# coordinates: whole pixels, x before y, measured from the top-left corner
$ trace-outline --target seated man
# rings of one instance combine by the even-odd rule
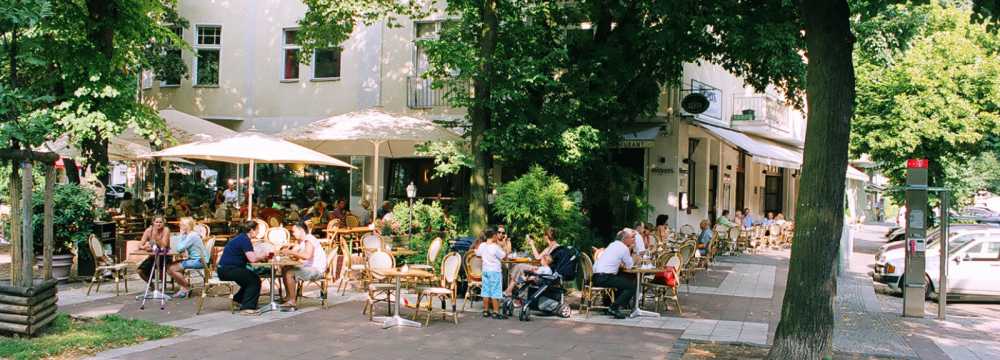
[[[629,307],[635,294],[635,279],[618,273],[619,267],[632,268],[634,261],[630,254],[630,249],[635,243],[635,232],[627,228],[618,232],[616,240],[607,246],[600,257],[598,257],[593,269],[593,285],[595,286],[615,289],[616,297],[608,312],[618,319],[624,319],[627,315],[622,309]]]
[[[239,235],[226,243],[218,265],[218,276],[220,280],[236,282],[240,288],[233,296],[233,301],[240,304],[241,315],[256,315],[261,285],[261,279],[257,274],[247,268],[248,263],[264,261],[270,254],[257,254],[250,240],[257,235],[255,222],[247,221],[239,225]]]
[[[699,225],[701,230],[701,232],[697,240],[697,246],[698,250],[702,256],[707,255],[708,247],[711,240],[714,234],[710,227],[710,224],[708,220],[702,220]]]
[[[728,218],[729,212],[728,210],[723,210],[722,213],[717,220],[716,223],[725,227],[726,230],[728,230],[736,225]]]

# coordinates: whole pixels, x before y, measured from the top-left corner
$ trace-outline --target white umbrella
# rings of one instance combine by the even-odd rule
[[[249,164],[250,174],[248,193],[248,203],[252,204],[254,173],[253,169],[256,163],[297,163],[334,166],[348,168],[354,168],[350,164],[304,147],[275,137],[252,130],[224,138],[203,140],[173,147],[149,154],[145,157],[176,157],[226,162],[240,164]],[[252,206],[248,206],[248,219],[252,219]]]
[[[212,122],[171,108],[167,108],[159,111],[159,115],[164,121],[167,128],[170,132],[174,139],[181,143],[186,143],[199,140],[207,137],[212,138],[221,138],[235,135],[237,132]],[[128,128],[119,137],[125,140],[137,143],[148,143],[149,140],[137,134],[134,128]]]
[[[415,147],[429,141],[457,141],[462,139],[459,135],[428,120],[415,117],[391,113],[376,109],[367,109],[326,118],[280,133],[283,138],[308,147],[325,154],[338,155],[363,155],[372,156],[374,161],[373,172],[374,185],[373,204],[378,204],[378,165],[380,156],[393,157],[411,157],[416,155]],[[374,220],[378,205],[372,207]],[[384,152],[381,147],[386,144]]]

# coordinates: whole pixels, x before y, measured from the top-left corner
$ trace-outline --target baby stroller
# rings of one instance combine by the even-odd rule
[[[520,307],[519,321],[530,321],[531,311],[539,311],[546,315],[553,315],[568,318],[571,314],[570,306],[564,301],[565,290],[562,286],[562,281],[571,281],[575,279],[578,266],[579,251],[572,247],[560,246],[551,253],[552,261],[551,267],[553,275],[538,275],[531,272],[525,272],[526,277],[534,277],[534,280],[526,281],[518,285],[513,292],[511,297],[505,298],[502,303],[501,310],[504,315],[509,317],[513,316],[515,307]],[[519,306],[515,303],[519,301]]]

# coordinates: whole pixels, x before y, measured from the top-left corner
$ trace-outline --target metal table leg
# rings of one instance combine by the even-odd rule
[[[639,305],[642,297],[641,286],[642,273],[636,273],[636,293],[634,297],[635,299],[635,307],[633,311],[629,316],[631,318],[642,316],[651,317],[655,317],[659,318],[661,314],[654,312],[641,310]]]
[[[423,327],[421,323],[405,319],[399,316],[399,306],[401,299],[401,283],[400,276],[395,276],[395,287],[396,291],[395,298],[395,304],[393,304],[393,316],[389,317],[376,317],[372,320],[383,321],[383,329],[386,329],[398,326],[404,326],[420,328]]]
[[[269,288],[269,298],[270,302],[268,306],[259,310],[260,313],[265,313],[267,312],[279,310],[279,305],[275,300],[275,293],[274,295],[275,287],[275,266],[273,263],[270,265]]]

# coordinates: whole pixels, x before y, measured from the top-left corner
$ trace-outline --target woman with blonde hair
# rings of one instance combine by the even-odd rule
[[[186,259],[180,261],[176,261],[170,264],[167,270],[168,273],[181,288],[174,296],[178,298],[183,298],[188,296],[190,285],[182,271],[189,269],[202,269],[204,266],[203,259],[207,258],[208,254],[200,234],[195,229],[196,223],[192,217],[182,217],[179,222],[180,237],[175,250],[178,254],[185,252],[187,253]]]

